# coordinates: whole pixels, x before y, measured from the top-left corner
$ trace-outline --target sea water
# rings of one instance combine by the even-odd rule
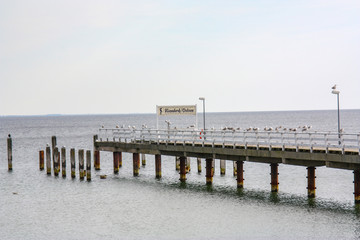
[[[44,150],[47,144],[51,144],[51,136],[57,136],[58,147],[66,146],[68,160],[70,148],[93,150],[93,137],[101,127],[112,128],[123,125],[139,128],[144,124],[151,128],[156,127],[156,114],[115,115],[47,116],[0,117],[0,239],[216,239],[360,239],[360,211],[354,204],[353,171],[320,167],[316,167],[316,197],[313,201],[307,198],[306,167],[279,164],[279,194],[270,193],[270,164],[244,162],[244,190],[237,190],[236,179],[232,173],[232,162],[228,161],[225,177],[220,175],[219,160],[216,160],[213,186],[205,186],[205,173],[198,174],[196,159],[191,160],[191,170],[184,185],[180,183],[174,157],[162,156],[162,176],[160,180],[155,179],[154,155],[147,155],[146,166],[141,166],[139,177],[133,177],[132,168],[132,154],[123,153],[123,165],[118,174],[113,174],[113,157],[111,153],[101,152],[101,171],[92,170],[92,182],[80,181],[76,165],[76,180],[70,178],[70,163],[67,164],[67,178],[47,176],[45,171],[39,171],[39,150]],[[206,128],[220,129],[224,127],[244,128],[251,127],[285,127],[312,126],[310,131],[337,131],[337,111],[291,111],[287,112],[206,113]],[[360,110],[343,110],[341,114],[341,127],[347,133],[360,133]],[[165,120],[171,120],[171,127],[186,127],[196,123],[196,118],[188,117],[158,118],[160,128],[167,128]],[[9,133],[13,137],[13,172],[7,172],[6,138]],[[197,117],[199,128],[202,128],[202,114]],[[105,180],[99,179],[102,174],[109,176]],[[204,159],[202,165],[205,170]],[[76,160],[78,165],[77,151]]]

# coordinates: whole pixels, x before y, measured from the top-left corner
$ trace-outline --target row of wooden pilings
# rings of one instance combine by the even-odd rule
[[[52,138],[52,147],[46,145],[46,171],[48,175],[52,175],[52,169],[54,176],[59,176],[60,170],[61,167],[61,173],[62,177],[66,178],[66,148],[62,147],[60,150],[57,146],[56,142],[56,138],[54,135]],[[91,181],[91,150],[78,149],[79,173],[79,177],[81,181],[86,177],[87,181]],[[71,174],[71,178],[76,178],[76,168],[75,153],[75,149],[71,147],[70,152]],[[39,169],[44,171],[44,150],[39,150]],[[100,170],[100,166],[97,166],[95,161],[95,169]],[[85,166],[85,162],[84,157],[86,157],[86,169]]]
[[[56,145],[56,137],[52,136],[52,158],[50,146],[46,146],[46,164],[47,174],[51,175],[52,170],[51,163],[51,158],[53,161],[53,171],[55,176],[58,176],[60,171],[60,157],[61,159],[62,176],[66,178],[66,148],[62,146],[61,153]],[[78,150],[79,168],[79,176],[82,181],[86,175],[87,180],[91,181],[91,150],[86,150],[86,170],[84,170],[84,156],[85,152],[82,148]],[[180,174],[180,182],[186,182],[186,173],[190,171],[190,159],[184,156],[176,157],[176,170],[178,170]],[[315,167],[311,166],[307,167],[308,191],[308,198],[314,198],[316,189],[315,184]],[[271,192],[278,192],[279,188],[278,173],[278,163],[270,163],[271,187]],[[244,161],[234,161],[234,176],[237,176],[237,188],[243,188],[244,184],[244,180],[243,176],[244,170],[243,165]],[[206,184],[212,185],[214,172],[214,159],[210,158],[206,158]],[[354,190],[355,203],[360,203],[360,170],[354,170]],[[13,168],[12,163],[13,159],[12,152],[12,139],[10,133],[7,140],[8,166],[8,170],[12,171]],[[118,173],[119,169],[122,165],[122,152],[113,152],[114,166],[114,173]],[[133,176],[139,176],[140,160],[140,153],[133,153]],[[70,151],[71,173],[72,178],[76,178],[75,167],[75,149],[71,147]],[[161,178],[161,155],[155,155],[155,174],[156,178]],[[94,166],[95,170],[100,170],[100,151],[94,150]],[[39,155],[39,166],[40,170],[44,170],[44,150],[40,150]],[[225,160],[220,160],[220,173],[225,175]],[[201,172],[201,159],[197,158],[198,172]],[[142,165],[146,164],[145,154],[142,154]]]

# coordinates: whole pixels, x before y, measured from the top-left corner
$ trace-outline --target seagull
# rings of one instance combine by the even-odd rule
[[[337,85],[335,84],[332,88],[334,91],[336,89]]]

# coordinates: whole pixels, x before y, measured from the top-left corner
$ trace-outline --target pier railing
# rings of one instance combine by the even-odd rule
[[[99,131],[99,141],[141,142],[148,142],[156,144],[173,144],[177,145],[184,144],[197,144],[219,146],[242,146],[246,148],[249,146],[258,148],[267,147],[270,149],[275,147],[278,148],[294,147],[297,152],[299,148],[310,148],[311,152],[315,148],[321,148],[327,150],[332,148],[341,149],[344,153],[344,149],[353,149],[359,152],[360,146],[360,134],[350,134],[330,132],[297,132],[257,131],[220,130],[208,130],[204,131],[184,129],[131,129],[119,128],[111,129],[101,128]]]

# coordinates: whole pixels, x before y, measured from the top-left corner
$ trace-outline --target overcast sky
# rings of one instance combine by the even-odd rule
[[[336,96],[331,93],[331,88],[336,82],[340,91],[340,104],[342,109],[360,109],[360,0],[354,0],[192,0],[127,0],[98,0],[0,0],[0,115],[127,113],[155,113],[156,105],[167,105],[198,104],[201,112],[199,97],[206,97],[206,110],[212,112],[336,109]]]

